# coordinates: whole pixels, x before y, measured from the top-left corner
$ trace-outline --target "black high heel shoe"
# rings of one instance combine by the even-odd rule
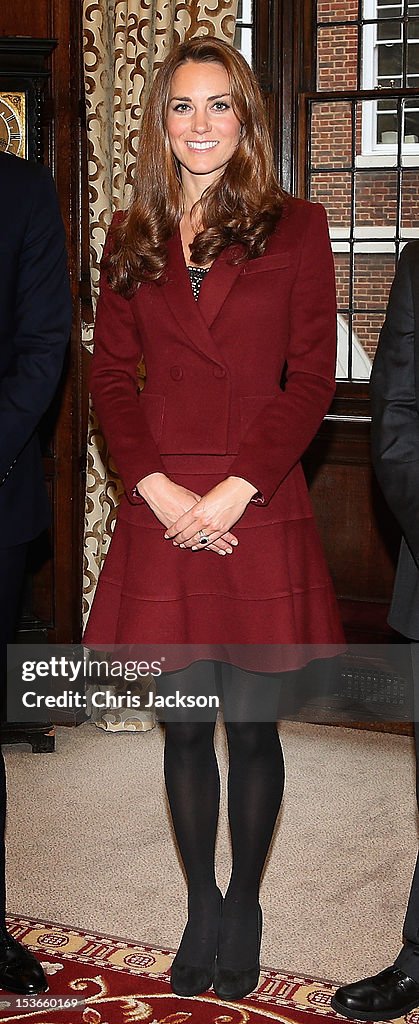
[[[212,958],[207,964],[198,966],[191,965],[181,962],[181,948],[180,946],[171,966],[170,977],[171,989],[176,994],[184,997],[197,995],[208,990],[213,985],[217,943],[217,937],[214,944],[214,953]],[[223,898],[221,893],[218,889],[219,896],[218,927],[221,917]]]
[[[260,951],[262,931],[262,911],[259,903],[258,908],[258,919],[257,923],[258,933],[258,949],[256,961],[252,966],[246,969],[237,969],[223,968],[218,957],[215,966],[213,987],[216,994],[222,999],[228,1001],[233,1001],[241,999],[252,992],[257,987],[260,971]]]

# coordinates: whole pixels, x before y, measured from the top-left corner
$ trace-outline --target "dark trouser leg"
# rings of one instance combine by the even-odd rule
[[[214,864],[215,844],[218,819],[220,788],[219,774],[214,745],[214,734],[216,711],[212,710],[205,721],[205,714],[201,709],[177,708],[165,724],[166,735],[165,739],[164,768],[166,786],[177,843],[187,877],[188,889],[188,921],[177,956],[177,962],[190,966],[209,965],[215,956],[219,918],[220,896],[216,884]],[[183,696],[196,696],[209,691],[214,693],[214,668],[212,663],[197,663],[179,672],[167,674],[158,684],[157,693],[165,696],[177,690]],[[159,717],[169,717],[169,711]]]
[[[6,644],[13,642],[19,600],[22,587],[26,559],[27,543],[7,548],[0,548],[0,670],[1,692],[1,707],[0,718],[6,721],[6,677],[7,659]],[[0,926],[4,924],[5,910],[5,845],[4,840],[6,809],[6,785],[4,759],[0,750]]]
[[[224,903],[220,945],[220,957],[223,967],[231,969],[246,968],[256,961],[258,949],[258,905],[260,881],[282,799],[285,775],[283,755],[276,723],[280,680],[264,675],[258,676],[230,666],[223,666],[223,702],[229,754],[228,805],[233,857],[232,872]]]
[[[403,928],[404,945],[395,962],[395,966],[400,968],[410,977],[419,983],[419,855],[418,855],[409,897],[407,910]]]
[[[5,830],[6,808],[6,782],[4,758],[0,748],[0,927],[4,925],[5,919],[6,888],[5,881]]]
[[[419,983],[419,854],[418,856],[410,891],[403,931],[404,945],[395,962],[396,966],[400,968],[409,976]],[[419,805],[419,644],[413,642],[411,647],[414,697],[414,715],[416,762],[416,787],[418,803]]]

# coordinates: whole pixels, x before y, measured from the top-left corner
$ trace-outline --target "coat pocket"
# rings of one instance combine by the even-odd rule
[[[284,253],[270,254],[248,261],[244,266],[243,271],[246,275],[266,271],[286,269],[290,266],[291,259],[289,254],[285,252]]]

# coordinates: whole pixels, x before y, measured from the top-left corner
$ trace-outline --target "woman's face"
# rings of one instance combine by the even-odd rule
[[[177,68],[172,77],[166,125],[172,152],[179,162],[183,181],[189,176],[202,176],[202,190],[217,179],[237,148],[240,137],[240,122],[233,110],[231,104],[229,76],[225,68],[217,62],[193,62],[189,61]]]

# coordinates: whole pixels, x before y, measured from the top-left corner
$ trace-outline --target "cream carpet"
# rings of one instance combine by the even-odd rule
[[[287,767],[286,796],[264,879],[261,899],[265,918],[261,963],[287,971],[343,982],[380,969],[392,961],[398,950],[406,900],[417,851],[417,839],[413,747],[410,738],[355,730],[285,723],[281,728]],[[87,724],[75,729],[58,728],[55,754],[32,754],[25,745],[5,747],[9,792],[8,843],[8,912],[27,915],[176,949],[185,921],[186,889],[170,833],[162,779],[163,732],[159,727],[144,734],[107,734]],[[217,860],[220,886],[227,884],[230,858],[224,801],[219,834]],[[217,748],[225,785],[225,749],[223,728],[217,727]]]

